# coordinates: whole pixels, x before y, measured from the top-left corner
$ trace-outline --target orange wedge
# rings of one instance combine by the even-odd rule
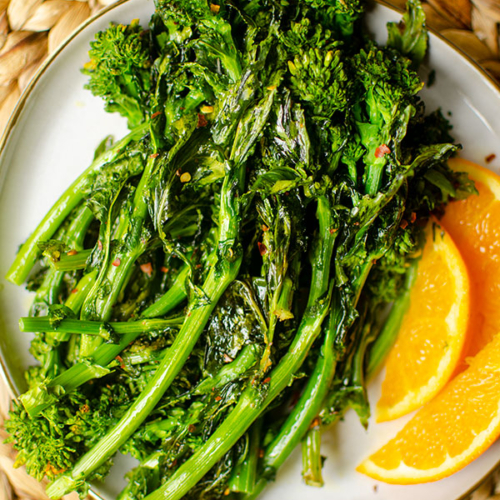
[[[469,367],[450,382],[440,394],[417,413],[397,435],[384,446],[358,466],[357,470],[375,479],[394,484],[412,484],[433,481],[446,477],[459,470],[476,458],[500,436],[500,333],[472,360]]]
[[[447,207],[444,216],[440,221],[452,237],[459,249],[469,271],[472,296],[470,330],[467,336],[467,343],[459,370],[467,369],[466,359],[480,351],[500,330],[500,177],[489,170],[462,159],[454,159],[449,162],[451,169],[468,173],[469,177],[475,181],[479,196],[473,194],[464,200],[450,203]]]
[[[459,252],[451,238],[433,219],[426,230],[426,241],[421,259],[418,265],[418,274],[410,295],[410,306],[403,319],[397,340],[387,359],[385,379],[382,385],[382,394],[376,408],[376,420],[380,422],[394,419],[413,411],[432,399],[445,385],[453,373],[460,358],[466,336],[469,316],[469,280],[467,270]]]

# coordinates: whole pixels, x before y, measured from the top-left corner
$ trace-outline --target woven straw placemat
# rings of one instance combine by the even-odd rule
[[[21,94],[42,62],[82,23],[101,8],[114,2],[114,0],[0,0],[0,137]],[[484,67],[495,78],[500,82],[500,50],[499,37],[500,15],[500,0],[429,0],[424,3],[428,25],[438,31]],[[10,402],[8,390],[4,387],[0,378],[0,500],[49,500],[44,491],[44,486],[26,474],[23,468],[14,470],[15,454],[10,446],[2,443],[6,436],[1,424],[7,414]],[[489,477],[472,495],[469,500],[500,500],[500,472]],[[407,0],[387,0],[394,5],[403,9]],[[70,500],[78,500],[77,494],[73,494],[63,498]]]

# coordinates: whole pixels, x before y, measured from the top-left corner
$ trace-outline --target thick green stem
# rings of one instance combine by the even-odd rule
[[[93,270],[81,278],[76,287],[68,297],[65,302],[65,306],[70,308],[77,316],[88,294],[93,286],[97,275],[97,270]],[[71,336],[69,332],[65,333],[59,331],[55,333],[54,338],[61,342],[69,341]]]
[[[275,369],[271,373],[268,393],[263,399],[259,388],[251,386],[245,390],[235,407],[224,421],[215,431],[206,443],[186,462],[179,468],[169,481],[156,491],[147,496],[145,500],[180,500],[211,468],[215,463],[231,449],[252,424],[278,395],[291,383],[294,373],[300,368],[320,330],[330,306],[330,293],[318,300],[316,306],[306,311],[295,338],[288,352]]]
[[[6,276],[6,279],[15,284],[20,285],[25,281],[29,273],[35,264],[39,257],[40,253],[37,243],[40,241],[45,241],[51,238],[64,220],[70,213],[83,199],[83,187],[85,186],[88,176],[95,172],[104,164],[112,160],[119,155],[125,146],[132,141],[140,139],[145,132],[148,125],[144,124],[135,129],[129,134],[110,149],[97,158],[71,185],[53,206],[49,211],[35,230],[28,238],[19,251]]]
[[[322,487],[324,483],[322,475],[322,468],[323,462],[320,451],[321,443],[321,429],[319,424],[313,427],[307,432],[305,437],[302,442],[302,466],[303,470],[302,475],[305,483],[310,486],[318,487]]]
[[[396,340],[403,318],[409,307],[411,290],[416,278],[418,269],[418,260],[415,260],[409,268],[407,272],[403,289],[398,297],[393,304],[382,330],[375,340],[369,350],[367,367],[366,368],[366,378],[369,379],[378,371]]]
[[[87,250],[77,251],[75,252],[77,253],[71,252],[62,255],[58,261],[54,262],[51,261],[51,265],[53,266],[55,270],[62,272],[68,272],[76,270],[85,269],[88,260],[92,252],[92,248]]]
[[[254,489],[245,496],[243,500],[255,500],[267,486],[269,477],[274,477],[277,471],[295,448],[307,432],[312,422],[320,412],[325,398],[328,393],[335,372],[336,360],[336,353],[334,347],[334,340],[340,318],[332,311],[329,317],[326,335],[316,366],[299,400],[281,428],[279,433],[265,451],[262,467],[263,471]],[[340,312],[337,307],[335,312]]]
[[[248,370],[257,363],[258,349],[256,345],[247,345],[242,350],[236,359],[221,369],[214,378],[206,377],[196,388],[194,393],[198,395],[203,394],[207,394],[219,387],[221,387],[230,382],[236,380]]]
[[[113,238],[125,244],[109,258],[105,268],[105,272],[101,272],[83,307],[82,314],[82,319],[99,319],[107,322],[111,316],[113,306],[116,302],[118,296],[129,280],[133,270],[133,266],[138,258],[144,251],[148,242],[142,235],[143,224],[148,211],[145,190],[155,164],[155,158],[150,156],[134,196],[133,206],[130,217],[123,217]],[[82,357],[89,357],[101,343],[102,339],[94,337],[82,337],[80,352]],[[104,279],[109,285],[109,291],[105,294],[101,293],[100,285]]]
[[[47,488],[47,494],[52,498],[59,498],[68,492],[75,489],[79,481],[83,480],[118,450],[129,437],[135,431],[154,408],[170,385],[188,358],[207,322],[215,306],[228,285],[235,279],[241,263],[241,256],[226,266],[224,272],[220,274],[212,269],[203,287],[206,295],[209,299],[209,304],[190,308],[184,324],[171,347],[149,382],[139,397],[125,413],[117,424],[88,452],[76,463],[72,471],[61,476]]]
[[[34,332],[38,331],[93,335],[101,335],[103,329],[112,329],[113,332],[120,335],[151,332],[157,330],[163,330],[168,327],[182,324],[180,318],[172,320],[152,319],[146,319],[134,322],[119,322],[107,323],[96,321],[88,321],[73,319],[65,319],[56,325],[52,324],[50,318],[37,317],[39,318],[24,317],[19,320],[19,327],[22,332]]]
[[[151,318],[161,316],[183,302],[187,297],[185,282],[189,273],[189,269],[186,264],[180,271],[175,281],[172,286],[161,298],[151,305],[141,313],[141,317],[146,318]]]
[[[261,434],[263,419],[259,418],[252,426],[248,433],[248,438],[249,442],[248,447],[247,454],[243,461],[236,466],[229,481],[229,487],[230,491],[242,493],[249,493],[253,491],[255,487],[257,476],[257,468],[261,446]]]
[[[90,380],[104,376],[111,372],[106,366],[110,363],[132,342],[145,331],[144,323],[148,323],[151,330],[179,326],[179,318],[175,318],[171,320],[144,320],[136,323],[128,332],[123,334],[118,344],[102,344],[87,362],[79,362],[52,380],[45,386],[37,386],[19,397],[20,401],[32,418],[48,407],[57,402],[61,396],[74,390]],[[122,323],[123,328],[130,323]]]

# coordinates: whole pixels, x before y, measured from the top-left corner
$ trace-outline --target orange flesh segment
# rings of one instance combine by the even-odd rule
[[[450,167],[457,171],[466,171],[475,182],[480,196],[472,195],[464,200],[450,203],[440,221],[451,235],[458,247],[468,268],[471,279],[472,301],[470,328],[467,338],[467,348],[459,369],[463,371],[467,366],[466,361],[467,357],[476,355],[500,330],[500,177],[484,168],[462,159],[449,160]]]
[[[385,421],[394,419],[413,411],[431,399],[442,389],[453,373],[461,355],[467,330],[469,314],[469,281],[467,271],[459,252],[449,235],[432,221],[426,231],[426,242],[418,268],[418,275],[411,292],[409,309],[404,317],[396,344],[389,354],[386,364],[386,375],[382,387],[382,395],[376,409],[377,421]]]
[[[453,379],[439,395],[418,412],[415,416],[392,440],[362,463],[357,470],[375,479],[394,484],[414,484],[433,481],[446,477],[459,470],[476,458],[496,440],[500,434],[500,335],[496,335],[491,342],[473,359],[469,368]]]

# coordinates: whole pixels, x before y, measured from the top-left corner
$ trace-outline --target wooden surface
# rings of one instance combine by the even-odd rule
[[[0,0],[0,133],[2,132],[17,101],[37,69],[50,53],[87,18],[115,0]],[[500,81],[499,38],[500,14],[500,0],[430,0],[424,3],[428,25],[439,32],[469,55]],[[44,486],[26,475],[23,469],[14,469],[15,454],[9,446],[1,443],[5,437],[1,424],[8,411],[10,396],[0,380],[0,500],[45,500]],[[500,472],[485,481],[469,500],[500,500]],[[404,9],[405,0],[390,0],[391,4]],[[64,499],[77,500],[77,495],[73,494]]]

